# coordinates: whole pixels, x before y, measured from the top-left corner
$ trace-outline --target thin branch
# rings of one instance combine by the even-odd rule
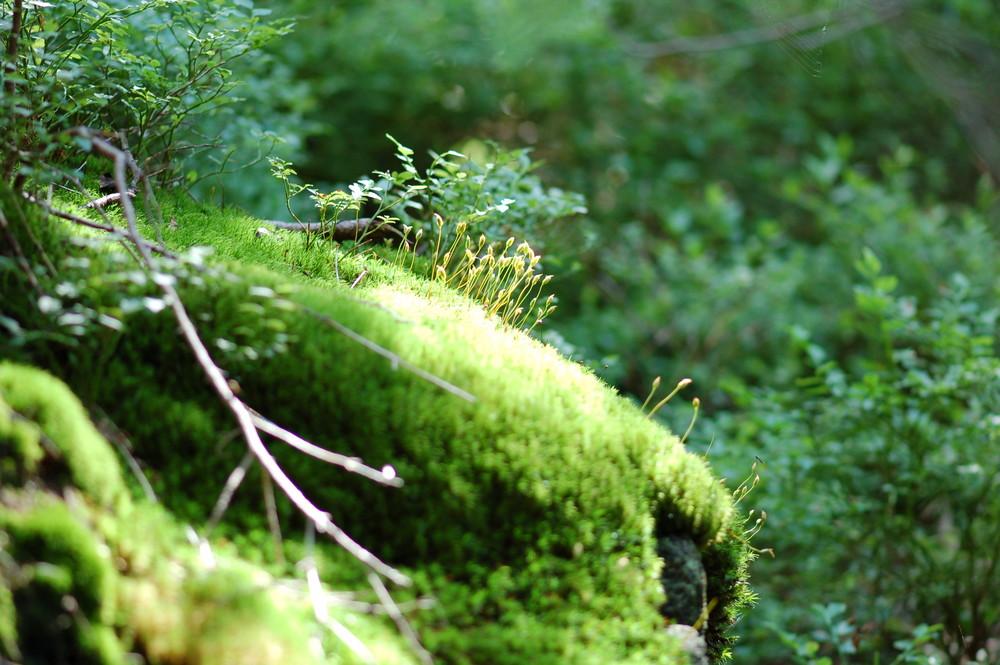
[[[263,220],[278,229],[316,233],[329,236],[333,240],[339,242],[369,240],[377,241],[387,239],[400,244],[406,243],[405,235],[391,223],[383,219],[367,218],[349,219],[327,222],[284,222],[276,220]]]
[[[119,203],[122,196],[119,192],[115,192],[93,200],[82,206],[86,208],[102,208],[112,203]],[[124,194],[134,199],[135,193],[131,189]]]
[[[162,218],[160,208],[154,194],[153,187],[148,174],[141,170],[130,152],[126,133],[121,130],[118,134],[122,147],[121,151],[124,156],[125,163],[132,171],[143,186],[143,203],[145,212],[149,221],[153,226],[159,245],[165,244],[161,234]]]
[[[44,293],[43,289],[31,269],[30,263],[25,256],[16,238],[2,209],[0,209],[0,224],[7,238],[11,248],[16,258],[16,262],[18,266],[24,273],[35,292],[40,295]]]
[[[261,481],[265,504],[265,508],[268,524],[275,550],[275,559],[280,566],[284,567],[285,561],[283,543],[279,518],[277,513],[276,500],[272,481],[269,475],[265,474],[261,474]]]
[[[305,453],[325,462],[339,466],[350,472],[358,474],[382,484],[395,487],[400,487],[404,484],[401,479],[363,464],[359,459],[332,452],[315,445],[279,426],[255,412],[251,410],[252,420],[257,429],[278,439]]]
[[[368,573],[368,580],[390,617],[396,624],[401,633],[407,638],[418,657],[424,665],[432,665],[434,661],[430,653],[424,648],[412,627],[400,610],[379,577],[372,573]]]
[[[306,555],[301,564],[306,570],[306,576],[310,598],[316,620],[328,629],[365,663],[369,665],[377,665],[377,659],[359,638],[329,614],[329,600],[323,590],[314,556],[315,540],[315,531],[312,524],[308,524],[305,538],[306,550]]]
[[[385,606],[379,603],[366,602],[357,600],[354,594],[341,592],[328,592],[327,597],[327,602],[355,612],[373,615],[387,615],[388,611]],[[438,605],[433,598],[419,598],[412,601],[396,603],[397,608],[402,612],[420,611],[432,609]]]
[[[182,335],[216,393],[232,413],[250,449],[276,483],[303,514],[314,523],[317,531],[328,535],[353,556],[379,574],[391,579],[394,583],[405,586],[410,584],[409,578],[387,564],[356,542],[330,519],[330,515],[316,507],[287,476],[263,444],[248,408],[232,391],[222,371],[215,363],[199,335],[176,290],[168,280],[156,279],[158,284],[169,302]],[[127,190],[125,174],[126,154],[105,140],[81,128],[74,131],[90,139],[95,149],[114,161],[114,177],[119,193]],[[134,207],[129,197],[122,197],[122,209],[128,223],[130,237],[142,255],[146,268],[155,272],[152,258],[147,242],[142,241],[138,228]]]
[[[331,590],[320,589],[322,597],[328,607],[336,607],[356,613],[377,616],[389,615],[385,606],[377,602],[357,600],[357,591]],[[300,579],[281,579],[275,586],[279,587],[283,593],[298,599],[309,597],[308,583]],[[420,597],[410,601],[397,602],[396,607],[402,612],[406,614],[413,612],[430,610],[438,606],[436,599],[429,597]],[[303,569],[307,567],[307,563],[303,560],[296,564],[296,569]]]
[[[101,415],[98,424],[98,428],[102,435],[115,446],[133,474],[147,499],[151,503],[158,503],[158,499],[139,462],[132,453],[132,446],[128,438],[115,424],[102,409],[96,406],[90,406],[91,410],[95,410]]]
[[[144,247],[147,251],[155,253],[168,258],[178,258],[176,255],[162,247],[149,242],[140,237],[133,239],[127,230],[110,224],[103,224],[59,210],[32,196],[25,194],[25,198],[41,207],[48,213],[59,218],[92,228],[105,231],[119,237],[123,240],[127,238],[133,242]]]
[[[393,369],[400,366],[432,384],[460,398],[473,403],[478,400],[475,396],[443,379],[432,374],[412,364],[393,352],[371,341],[329,317],[299,304],[300,309],[370,350],[390,360]]]
[[[254,453],[247,451],[239,463],[229,475],[221,493],[213,509],[206,527],[207,531],[211,532],[222,518],[229,506],[236,491],[241,484],[255,459]]]
[[[794,17],[766,26],[713,35],[693,37],[679,37],[660,42],[646,43],[623,41],[623,46],[630,55],[646,58],[653,58],[674,55],[714,52],[791,38],[793,46],[807,50],[818,48],[834,40],[869,27],[890,21],[904,11],[910,0],[900,0],[895,2],[869,3],[860,2],[835,12],[821,11]],[[822,35],[795,36],[801,33],[818,29],[841,22],[834,30],[828,30]]]

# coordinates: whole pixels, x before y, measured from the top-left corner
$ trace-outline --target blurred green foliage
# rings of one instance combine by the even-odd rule
[[[864,251],[860,260],[850,321],[868,348],[850,367],[834,359],[803,330],[795,342],[812,371],[787,390],[770,389],[754,394],[753,407],[718,424],[727,435],[716,452],[724,457],[750,445],[768,464],[758,498],[772,517],[767,540],[780,554],[767,573],[773,592],[787,604],[768,604],[762,618],[752,617],[750,623],[763,634],[806,632],[821,628],[801,612],[803,605],[837,603],[849,625],[841,631],[856,650],[837,662],[868,662],[873,653],[891,659],[897,641],[921,624],[939,623],[938,662],[992,662],[996,651],[990,640],[1000,629],[1000,596],[994,583],[1000,539],[995,525],[1000,516],[996,447],[1000,437],[1000,357],[997,352],[997,286],[977,287],[957,272],[941,292],[925,304],[901,291],[900,280],[888,273],[872,251]],[[827,656],[843,651],[829,640]]]
[[[760,453],[771,522],[757,538],[774,537],[780,559],[760,567],[763,614],[773,617],[779,632],[753,628],[740,656],[749,662],[822,662],[922,662],[930,643],[954,661],[957,625],[972,635],[978,589],[944,596],[942,575],[961,577],[958,552],[979,563],[986,544],[965,539],[919,561],[925,543],[950,536],[925,524],[909,502],[968,480],[955,469],[975,466],[991,441],[987,417],[958,378],[991,353],[993,341],[961,352],[988,322],[996,297],[999,212],[995,179],[1000,171],[1000,21],[990,0],[918,0],[886,3],[780,0],[657,3],[634,0],[564,0],[549,2],[421,2],[270,3],[283,16],[301,15],[294,37],[274,47],[295,92],[276,108],[301,114],[296,162],[309,182],[343,183],[393,162],[386,131],[423,155],[464,144],[471,137],[531,149],[544,182],[586,195],[587,217],[533,227],[529,242],[544,244],[560,306],[539,334],[641,402],[653,377],[691,378],[704,406],[690,445],[708,447],[714,463],[735,476]],[[907,414],[924,414],[932,430],[888,436],[884,429]],[[884,505],[889,488],[905,500],[887,525],[856,506]],[[806,619],[812,602],[855,632],[838,636]],[[686,427],[691,410],[676,407],[660,412],[679,432]],[[958,495],[947,508],[958,526],[975,505]],[[799,383],[830,380],[841,376],[842,386],[815,395]],[[800,479],[793,462],[831,460]],[[913,360],[934,387],[914,387]],[[936,560],[935,582],[913,582]],[[816,377],[819,350],[833,369]],[[881,450],[892,443],[910,467]],[[808,510],[804,495],[823,508],[823,518]],[[864,451],[855,450],[854,432],[864,430]],[[892,540],[893,558],[872,543]],[[874,583],[886,565],[900,574]],[[844,594],[824,595],[834,579]],[[886,608],[907,607],[890,621]],[[856,652],[836,650],[844,638]],[[950,618],[936,612],[951,603]],[[849,534],[869,534],[859,544]]]
[[[759,569],[763,615],[774,625],[752,624],[741,658],[749,662],[951,662],[996,657],[980,634],[996,627],[996,599],[985,580],[996,517],[987,452],[995,441],[996,317],[1000,152],[1000,17],[992,0],[899,0],[895,2],[770,0],[657,3],[637,0],[347,1],[331,4],[271,1],[263,4],[298,23],[260,58],[237,60],[232,73],[246,102],[205,113],[202,128],[234,150],[186,166],[187,182],[208,199],[239,203],[257,215],[279,216],[285,208],[281,188],[262,165],[227,177],[231,162],[256,160],[260,145],[282,134],[281,156],[295,162],[303,178],[328,192],[395,163],[387,132],[412,148],[420,170],[450,147],[476,158],[488,141],[544,163],[532,193],[519,190],[517,178],[492,193],[533,210],[551,186],[584,193],[589,215],[557,223],[537,218],[522,229],[534,246],[544,246],[560,304],[543,337],[583,363],[604,368],[600,376],[641,401],[653,376],[692,377],[705,414],[690,445],[714,440],[709,461],[737,474],[760,454],[770,522],[757,539],[772,537],[780,558]],[[32,88],[6,73],[3,126],[19,151],[3,167],[34,175],[33,145],[56,151],[69,137],[47,134],[46,113],[128,113],[129,107],[89,105],[88,86],[121,90],[123,72],[138,72],[154,101],[169,96],[146,46],[132,44],[106,82],[72,77]],[[19,68],[46,67],[47,38]],[[676,408],[660,412],[679,432],[690,412]],[[160,26],[154,12],[130,19],[134,28]],[[245,0],[231,8],[237,20],[260,12]],[[424,201],[423,221],[449,201]],[[173,112],[203,108],[182,95]],[[168,113],[162,131],[187,126]],[[969,653],[962,655],[956,634],[965,634]],[[100,41],[85,46],[101,61]]]
[[[232,70],[239,59],[288,32],[288,24],[264,22],[269,10],[254,8],[251,2],[145,0],[139,3],[101,2],[24,3],[6,0],[0,4],[0,29],[6,64],[0,72],[0,141],[0,171],[6,180],[32,178],[36,185],[62,178],[85,160],[78,155],[91,149],[87,139],[71,133],[75,126],[87,126],[131,149],[149,174],[156,174],[161,182],[173,182],[184,177],[193,182],[200,176],[196,170],[181,176],[184,158],[201,153],[203,164],[211,164],[211,150],[221,150],[233,134],[207,132],[225,115],[231,124],[236,114],[231,107],[239,81]],[[271,143],[257,125],[258,150]]]

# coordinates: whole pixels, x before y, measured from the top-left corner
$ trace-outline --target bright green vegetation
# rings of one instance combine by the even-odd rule
[[[167,246],[180,250],[207,245],[216,247],[209,268],[173,265],[187,309],[248,405],[321,446],[361,458],[375,469],[390,463],[407,484],[398,490],[379,486],[275,444],[271,449],[301,489],[363,545],[415,576],[417,592],[439,598],[437,608],[411,617],[426,645],[445,662],[684,662],[657,609],[664,603],[657,539],[671,534],[691,538],[705,562],[712,610],[704,624],[714,654],[726,649],[725,630],[748,599],[742,526],[729,495],[701,458],[685,451],[678,439],[594,377],[590,371],[485,314],[478,303],[371,254],[360,256],[288,231],[257,237],[258,220],[161,196],[162,213],[176,228],[161,228]],[[50,368],[127,434],[137,457],[147,464],[165,507],[196,524],[210,512],[224,480],[246,451],[230,433],[229,417],[207,387],[167,313],[153,315],[148,307],[123,319],[124,329],[76,337],[72,345],[27,343],[15,355]],[[117,275],[123,256],[101,246],[73,248],[63,259],[75,306],[119,318],[139,299],[156,297],[143,278]],[[238,492],[222,533],[270,551],[259,486],[249,483]],[[470,402],[375,354],[326,324],[329,319],[475,397]],[[292,505],[279,499],[277,509],[286,525],[298,522]],[[55,247],[66,247],[65,232],[49,226]],[[38,220],[37,231],[54,223]]]
[[[388,132],[418,152],[497,140],[508,148],[530,146],[547,182],[586,193],[587,216],[537,227],[529,239],[544,252],[559,306],[538,333],[641,403],[653,378],[695,380],[684,396],[701,398],[701,418],[688,439],[725,476],[743,478],[755,455],[764,460],[753,505],[769,517],[756,542],[776,549],[753,569],[762,603],[745,620],[735,660],[759,665],[1000,661],[992,635],[1000,634],[1000,597],[994,583],[998,530],[987,525],[997,512],[996,329],[1000,247],[999,16],[991,0],[916,0],[900,3],[764,0],[685,3],[638,0],[469,2],[380,0],[323,7],[304,1],[269,3],[277,11],[303,17],[294,39],[269,46],[297,87],[298,144],[281,148],[309,181],[348,182],[392,160],[381,134]],[[659,414],[678,432],[687,427],[691,411],[674,405]],[[240,190],[256,211],[268,209],[256,186]],[[781,40],[763,36],[775,24],[790,29]]]
[[[187,541],[178,522],[159,506],[130,498],[112,446],[95,430],[82,406],[65,385],[38,369],[3,362],[0,367],[0,441],[5,463],[0,503],[0,540],[4,552],[0,582],[0,652],[8,662],[43,663],[73,662],[112,665],[130,662],[128,653],[139,653],[150,663],[202,663],[317,662],[308,647],[312,625],[309,606],[296,594],[282,593],[280,581],[233,558],[233,548],[222,545],[208,559]],[[385,647],[403,653],[389,632],[381,637]],[[375,623],[361,616],[358,623]],[[99,476],[103,485],[89,482]]]
[[[425,525],[407,540],[396,521],[363,520],[351,529],[378,553],[379,538],[416,581],[416,590],[392,589],[402,601],[434,590],[442,605],[413,613],[422,639],[436,651],[476,663],[520,650],[617,660],[673,659],[672,644],[646,659],[647,632],[656,616],[621,599],[657,595],[649,584],[619,584],[604,562],[608,524],[666,525],[707,535],[719,523],[774,551],[753,570],[760,602],[736,627],[735,661],[761,665],[961,664],[998,661],[997,375],[1000,294],[1000,16],[993,0],[650,2],[648,0],[149,0],[135,3],[0,1],[0,342],[4,353],[52,369],[71,381],[96,417],[123,421],[147,443],[149,474],[173,515],[202,526],[223,479],[244,452],[228,418],[192,371],[149,272],[102,242],[82,249],[61,239],[87,235],[39,221],[17,194],[33,195],[69,209],[83,202],[74,180],[91,178],[109,166],[75,127],[85,125],[125,147],[152,176],[166,213],[160,231],[174,247],[218,245],[210,256],[159,262],[203,317],[198,320],[217,359],[249,401],[270,406],[289,425],[378,465],[391,462],[408,478],[403,489],[372,487],[271,444],[296,481],[324,500],[343,520],[362,511],[446,515],[448,567],[424,565],[446,537]],[[466,222],[471,250],[516,238],[543,256],[545,317],[506,311],[510,321],[582,367],[556,362],[552,350],[502,330],[482,312],[505,297],[470,301],[443,287],[461,283],[465,264],[438,265]],[[188,187],[203,201],[238,205],[262,218],[301,219],[388,215],[424,234],[422,255],[338,251],[320,236],[253,236],[258,222],[235,210],[194,207],[175,194]],[[684,439],[720,475],[757,488],[724,519],[726,501],[698,503],[711,492],[698,459],[668,454],[677,446],[600,387],[601,381],[641,404],[654,377],[694,383],[653,417],[675,432],[687,431],[696,395],[699,418]],[[254,467],[215,534],[280,574],[261,499],[268,495]],[[744,586],[740,539],[698,545],[709,572],[710,632],[727,623],[727,594]],[[341,318],[402,356],[394,362],[339,336],[300,304]],[[362,573],[330,550],[319,553],[324,578],[338,588],[365,586]],[[506,509],[539,515],[503,540],[490,527],[499,518],[473,509],[496,499]],[[403,358],[424,364],[480,397],[473,405],[408,373]],[[279,499],[285,555],[293,563],[306,555],[298,515]],[[21,423],[8,427],[25,469],[49,470]],[[582,481],[586,502],[566,498],[586,462],[596,454],[607,498]],[[645,530],[615,545],[639,563],[655,565]],[[361,638],[387,645],[396,628],[383,621]],[[446,506],[422,494],[409,502],[423,481],[455,500]],[[664,480],[677,474],[706,490],[688,496]],[[475,454],[482,484],[453,473]],[[567,394],[539,392],[546,376],[573,387]],[[586,457],[559,452],[574,437],[590,446]],[[641,492],[618,493],[619,472],[630,482],[642,475]],[[371,403],[360,390],[385,390],[392,403]],[[0,474],[23,479],[27,472],[0,459]],[[460,555],[482,541],[483,566]],[[633,453],[655,439],[656,459]]]

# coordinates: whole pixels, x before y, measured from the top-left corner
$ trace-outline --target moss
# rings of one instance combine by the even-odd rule
[[[41,444],[41,433],[37,427],[21,417],[5,402],[0,393],[0,485],[17,486],[23,485],[29,477],[36,473],[39,463],[45,457]]]
[[[47,481],[74,485],[103,505],[109,505],[125,496],[125,487],[122,481],[117,458],[106,441],[102,438],[88,418],[79,400],[63,384],[47,373],[38,369],[0,362],[0,397],[17,416],[17,421],[30,420],[36,422],[41,434],[58,450],[59,466],[53,465],[54,477]],[[40,460],[38,448],[29,443],[27,428],[21,426],[18,438],[25,470],[32,469]]]
[[[125,651],[140,653],[147,662],[201,665],[233,665],[292,662],[307,665],[320,660],[310,647],[318,627],[311,617],[311,606],[294,592],[282,597],[278,582],[254,566],[234,558],[230,547],[220,546],[209,563],[187,542],[183,527],[159,505],[122,499],[105,506],[89,500],[72,484],[59,484],[58,494],[48,490],[52,479],[32,475],[32,470],[45,474],[45,461],[19,467],[20,486],[6,485],[0,493],[0,660],[29,663],[88,663],[110,665],[126,662]],[[365,617],[353,621],[361,634],[377,640],[380,662],[410,664],[407,648],[385,618]],[[49,388],[55,404],[65,405],[66,386],[51,377],[16,365],[3,366],[4,377],[27,377]],[[17,421],[25,433],[42,433],[41,423],[27,418],[48,418],[50,413],[42,399],[21,401],[24,420]],[[68,437],[66,429],[52,428],[51,450],[64,453],[79,439]],[[342,652],[344,646],[327,639],[328,653]],[[357,663],[350,653],[340,653],[337,663]],[[84,444],[109,446],[99,435]]]
[[[709,625],[714,646],[725,646],[721,631],[740,599],[734,588],[746,577],[738,562],[746,549],[732,537],[733,508],[729,496],[702,459],[688,454],[678,440],[593,376],[533,339],[499,326],[473,302],[372,258],[347,257],[323,243],[306,249],[301,235],[277,234],[281,239],[254,239],[255,221],[234,213],[206,210],[167,196],[162,202],[166,214],[178,218],[177,229],[162,229],[168,241],[180,246],[213,243],[223,271],[180,272],[183,298],[215,356],[252,407],[319,444],[375,465],[393,464],[407,485],[398,491],[377,486],[272,443],[272,450],[302,489],[364,545],[417,575],[422,591],[442,596],[441,613],[417,618],[423,637],[452,662],[478,661],[510,652],[525,660],[679,662],[672,640],[662,631],[659,538],[677,533],[691,538],[708,558],[709,598],[720,598]],[[228,414],[209,389],[169,316],[135,315],[113,353],[101,355],[98,338],[82,338],[77,348],[62,350],[59,372],[89,401],[100,405],[130,436],[169,508],[194,521],[205,516],[227,475],[245,453]],[[376,355],[323,322],[331,319],[477,398],[472,404]],[[229,534],[262,526],[259,488],[246,482],[228,516]],[[140,597],[183,597],[148,580],[132,589]],[[95,278],[94,301],[113,301],[114,285]],[[354,290],[339,280],[364,272],[366,277]],[[283,297],[262,297],[249,286],[268,287]],[[91,253],[93,275],[101,275],[103,258]],[[279,501],[279,512],[288,519],[296,511]],[[186,618],[165,616],[166,624],[184,626]]]
[[[14,603],[12,584],[17,571],[17,567],[14,562],[7,557],[0,556],[0,656],[11,661],[20,660],[20,653],[17,645],[18,641],[17,622],[17,609]],[[10,536],[4,531],[0,530],[0,551],[5,550]]]
[[[756,601],[756,596],[748,583],[750,563],[756,558],[756,554],[738,534],[744,534],[747,518],[735,515],[727,529],[731,537],[722,540],[705,549],[702,556],[708,579],[707,595],[709,599],[717,599],[717,606],[709,618],[705,631],[711,660],[718,662],[728,659],[731,654],[730,649],[739,637],[732,633],[731,628]]]
[[[10,593],[17,613],[16,637],[19,651],[25,662],[69,662],[116,663],[122,661],[122,653],[115,640],[107,634],[106,624],[113,611],[113,569],[99,551],[99,542],[93,533],[74,516],[66,504],[43,495],[28,500],[35,504],[26,509],[0,508],[0,533],[5,533],[8,541],[5,549],[17,574]]]
[[[291,609],[277,605],[274,596],[246,571],[234,568],[231,562],[217,568],[206,568],[188,564],[173,572],[161,571],[130,577],[122,582],[122,598],[129,624],[134,633],[137,648],[152,662],[163,663],[187,662],[202,665],[249,665],[255,663],[314,663],[316,659],[309,649],[310,634],[308,617],[302,608]]]

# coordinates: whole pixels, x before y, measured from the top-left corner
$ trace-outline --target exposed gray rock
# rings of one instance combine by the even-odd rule
[[[711,665],[707,656],[707,646],[703,637],[699,634],[697,630],[690,626],[679,624],[672,624],[666,628],[667,633],[680,641],[683,649],[690,658],[690,665]]]
[[[661,580],[668,599],[661,609],[661,614],[681,624],[694,625],[698,620],[706,606],[707,580],[700,554],[695,544],[687,536],[669,536],[659,539],[657,549],[664,562]]]

